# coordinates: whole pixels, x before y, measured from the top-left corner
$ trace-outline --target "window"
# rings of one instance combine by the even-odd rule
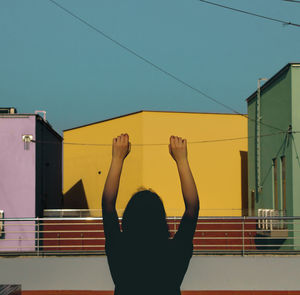
[[[273,193],[274,203],[275,207],[274,209],[278,210],[278,184],[277,167],[277,159],[275,158],[274,157],[273,162]]]
[[[283,156],[281,158],[281,185],[282,203],[282,208],[284,215],[286,212],[286,158],[287,157]]]
[[[251,190],[251,211],[250,216],[255,216],[255,191],[253,190]]]

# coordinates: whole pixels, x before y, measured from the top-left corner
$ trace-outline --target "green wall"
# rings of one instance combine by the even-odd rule
[[[288,162],[291,157],[291,144],[287,139],[285,133],[280,133],[278,129],[287,130],[291,122],[291,76],[290,69],[272,81],[268,86],[268,82],[265,88],[262,87],[261,94],[261,135],[275,134],[268,136],[261,136],[261,171],[261,181],[262,190],[259,192],[256,191],[256,161],[255,157],[256,145],[256,132],[255,128],[256,122],[249,120],[249,147],[249,158],[248,162],[249,172],[249,196],[251,195],[251,191],[255,189],[256,195],[255,211],[257,215],[257,209],[262,208],[270,209],[274,207],[273,167],[273,159],[277,158],[278,167],[277,171],[278,175],[278,184],[279,208],[282,204],[281,199],[281,172],[280,157],[285,155],[287,162],[287,187],[291,187],[291,175],[292,171],[291,166]],[[250,118],[256,118],[256,96],[248,105],[248,113]],[[287,201],[288,207],[292,208],[292,198]],[[249,207],[251,207],[251,198],[249,198]],[[279,129],[270,128],[270,126],[273,126]],[[291,194],[287,192],[287,195],[291,196]],[[289,210],[288,215],[292,214]]]
[[[293,183],[292,182],[293,189],[293,212],[292,212],[294,216],[300,216],[300,159],[296,157],[300,155],[300,133],[294,133],[293,136],[294,142],[292,142],[292,171],[293,179],[292,177]],[[296,66],[292,66],[292,77],[291,81],[292,95],[292,121],[293,131],[300,131],[300,65]]]
[[[300,133],[294,133],[292,140],[292,171],[293,203],[293,216],[300,216],[300,159],[298,158],[300,150]],[[291,81],[292,95],[292,121],[293,131],[300,131],[300,69],[299,65],[297,66],[292,66],[292,77]],[[300,250],[300,220],[294,222],[294,227],[295,232],[294,239],[295,248]]]
[[[289,64],[274,76],[261,87],[261,113],[262,123],[273,126],[285,131],[281,133],[277,130],[263,124],[261,124],[261,135],[275,133],[279,133],[271,136],[261,137],[261,182],[262,190],[257,192],[256,185],[256,135],[255,122],[250,119],[248,124],[249,140],[248,152],[249,196],[248,204],[251,209],[251,191],[255,190],[255,215],[257,215],[257,209],[261,208],[268,209],[275,209],[274,190],[275,192],[273,159],[277,158],[277,170],[278,210],[283,209],[283,193],[281,157],[285,155],[286,161],[286,216],[300,216],[300,160],[298,156],[300,152],[300,133],[295,133],[287,132],[290,124],[292,127],[292,131],[300,131],[300,64]],[[291,245],[294,237],[295,238],[294,247],[300,249],[300,232],[300,222],[295,220],[295,224],[288,225],[290,239],[285,240],[283,245]],[[248,113],[250,118],[256,118],[257,94],[248,103]],[[294,236],[292,230],[296,230]],[[282,247],[283,250],[288,248]]]

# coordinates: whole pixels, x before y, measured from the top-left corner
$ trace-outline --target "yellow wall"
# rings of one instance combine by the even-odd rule
[[[166,112],[152,112],[144,111],[138,113],[76,129],[64,132],[64,142],[78,142],[105,143],[109,145],[100,147],[64,145],[64,192],[68,191],[76,182],[82,179],[88,202],[89,208],[100,208],[100,198],[111,157],[111,141],[113,137],[123,132],[128,132],[132,146],[131,154],[126,159],[122,176],[117,207],[121,213],[131,195],[141,186],[153,189],[162,197],[168,216],[181,215],[184,209],[179,180],[175,163],[169,155],[168,148],[169,135],[177,135],[187,138],[189,159],[198,189],[200,200],[200,216],[240,216],[242,207],[241,198],[241,160],[240,151],[247,151],[247,139],[231,141],[204,143],[194,143],[200,141],[227,138],[247,137],[247,119],[239,115]],[[96,173],[99,170],[103,171],[100,175]]]
[[[64,132],[64,143],[86,143],[105,144],[104,146],[76,145],[64,144],[64,195],[77,183],[82,180],[83,186],[89,209],[98,209],[101,205],[101,197],[111,158],[111,148],[112,138],[120,134],[126,132],[130,134],[132,142],[142,142],[142,114],[127,116],[116,119],[71,130]],[[117,208],[125,208],[129,198],[142,183],[142,149],[133,147],[132,153],[124,164],[124,172],[122,176],[120,184],[119,197],[117,201]],[[101,174],[97,173],[101,170]]]
[[[149,112],[144,112],[144,124],[143,131],[145,144],[154,142],[161,143],[167,143],[169,135],[177,135],[188,139],[188,152],[190,164],[197,186],[200,199],[200,215],[205,216],[241,216],[241,162],[240,151],[247,151],[247,139],[243,140],[206,143],[192,143],[207,140],[212,140],[226,138],[247,137],[247,119],[238,115],[216,114],[179,113]],[[181,194],[179,179],[174,161],[168,154],[168,146],[150,146],[145,145],[143,156],[144,186],[150,187],[162,196],[169,215],[177,215],[182,213],[184,209],[184,205]]]

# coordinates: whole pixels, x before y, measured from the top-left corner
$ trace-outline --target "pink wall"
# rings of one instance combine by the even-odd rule
[[[4,218],[31,217],[35,217],[35,143],[30,143],[29,150],[25,150],[22,138],[24,134],[32,134],[35,140],[35,134],[36,120],[34,115],[15,115],[13,116],[0,116],[0,208],[4,213]],[[13,250],[16,245],[16,250],[26,250],[30,251],[35,244],[34,240],[35,234],[30,231],[34,231],[34,222],[28,222],[20,224],[20,222],[6,222],[4,230],[9,231],[5,235],[4,239],[0,237],[0,251],[5,250],[5,247],[9,247],[9,250]],[[26,231],[28,233],[18,233]],[[29,239],[29,241],[24,241],[24,239]]]

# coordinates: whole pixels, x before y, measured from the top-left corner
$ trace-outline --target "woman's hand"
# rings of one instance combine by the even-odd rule
[[[169,151],[173,159],[178,163],[182,161],[186,161],[187,159],[187,143],[186,139],[182,139],[181,137],[175,136],[171,136],[170,138]]]
[[[182,192],[184,200],[185,206],[185,211],[184,215],[195,219],[198,217],[199,207],[199,201],[197,189],[188,161],[187,156],[187,143],[186,139],[182,139],[181,137],[171,136],[170,139],[169,150],[171,155],[176,162],[180,179]]]
[[[102,206],[103,216],[108,213],[116,212],[115,205],[118,193],[119,186],[122,169],[123,163],[124,160],[130,151],[130,145],[129,138],[128,134],[123,134],[113,139],[112,150],[112,159],[109,171],[106,180],[103,191],[102,200]]]
[[[112,150],[112,158],[115,159],[123,161],[126,157],[129,154],[131,145],[130,146],[129,138],[128,134],[121,134],[121,135],[113,139]]]

